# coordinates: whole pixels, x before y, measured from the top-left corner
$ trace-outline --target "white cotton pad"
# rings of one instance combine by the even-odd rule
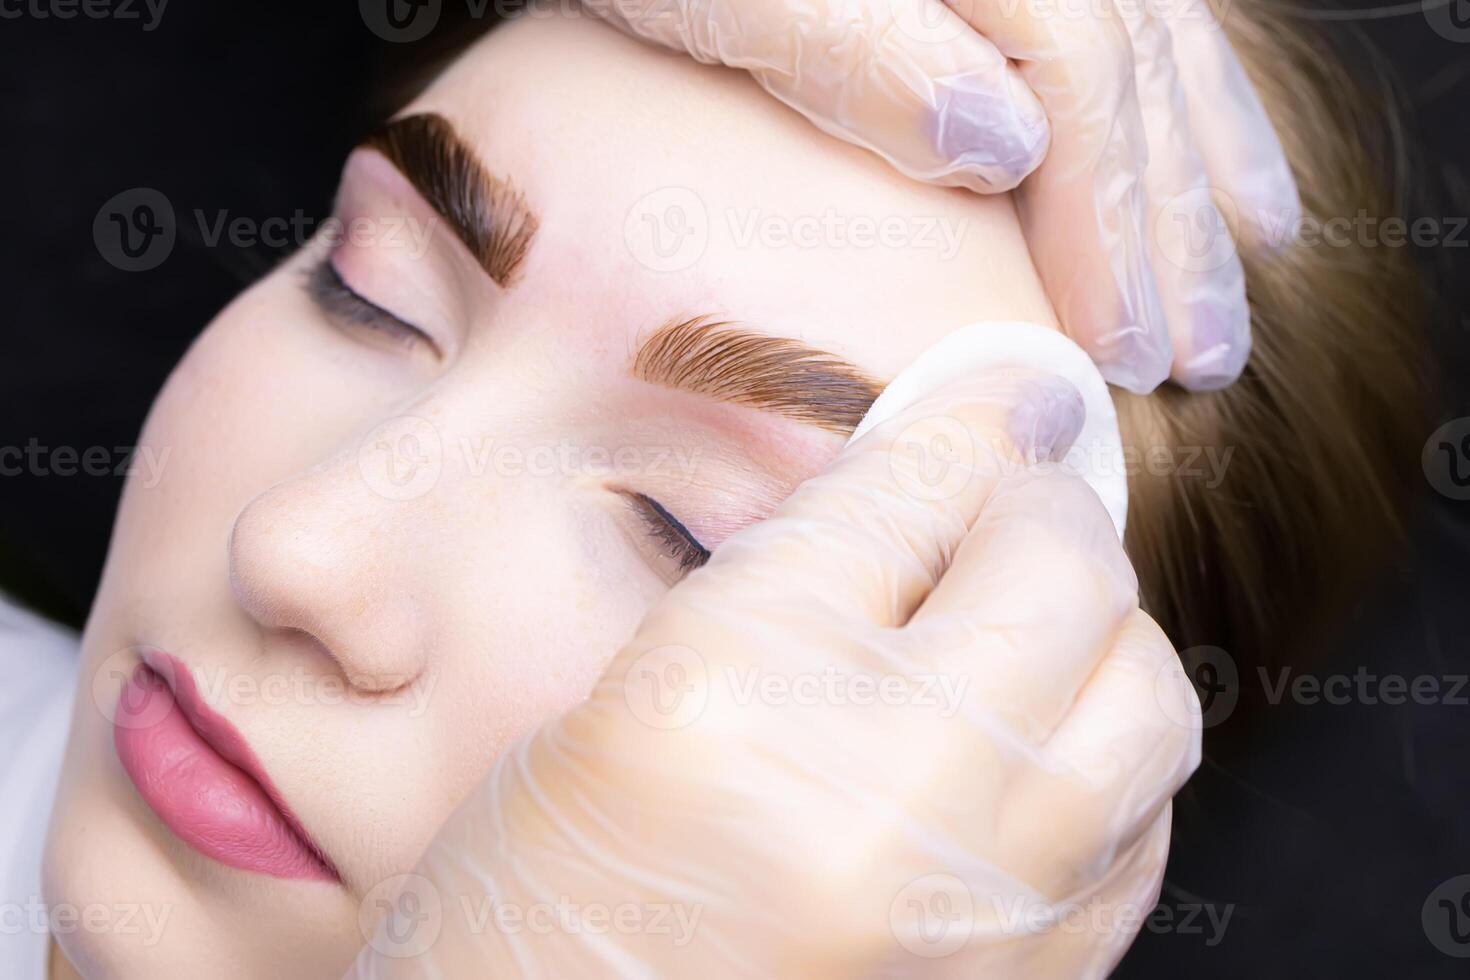
[[[1121,539],[1125,530],[1128,497],[1122,443],[1109,387],[1085,351],[1058,331],[1036,324],[1017,321],[985,321],[961,327],[940,340],[899,373],[875,401],[851,436],[851,441],[946,384],[996,369],[1032,369],[1062,377],[1074,385],[1082,395],[1087,415],[1080,432],[1062,465],[1082,477],[1103,501]]]

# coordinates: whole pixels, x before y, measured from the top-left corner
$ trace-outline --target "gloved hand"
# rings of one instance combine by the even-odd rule
[[[1241,217],[1241,229],[1256,242],[1293,234],[1300,209],[1296,188],[1272,125],[1206,0],[1177,0],[1156,18],[1149,3],[1127,0],[1114,7],[1096,0],[644,0],[584,0],[586,9],[637,36],[709,62],[745,69],[767,90],[833,135],[874,151],[909,177],[989,194],[1020,187],[1018,203],[1032,256],[1067,333],[1090,353],[1109,382],[1144,394],[1169,377],[1191,389],[1221,388],[1239,376],[1251,347],[1242,265],[1211,190]]]
[[[1118,959],[1156,899],[1167,852],[1171,798],[1200,760],[1199,706],[1167,639],[1137,604],[1136,581],[1105,509],[1079,477],[1022,460],[1059,457],[1079,431],[1082,403],[1073,387],[1048,376],[1011,373],[966,380],[918,403],[863,436],[767,519],[736,534],[653,609],[586,701],[516,746],[446,823],[413,876],[392,884],[385,917],[356,964],[354,976],[848,976],[861,975],[1102,977]]]

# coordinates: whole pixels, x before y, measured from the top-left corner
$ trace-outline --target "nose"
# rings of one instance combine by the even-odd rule
[[[426,669],[428,616],[425,604],[433,591],[422,572],[430,550],[424,537],[433,495],[413,492],[415,479],[421,487],[426,469],[434,462],[410,426],[408,431],[376,432],[359,444],[259,494],[237,515],[229,539],[230,586],[241,608],[267,631],[306,633],[339,666],[349,685],[366,692],[390,692],[413,682]]]

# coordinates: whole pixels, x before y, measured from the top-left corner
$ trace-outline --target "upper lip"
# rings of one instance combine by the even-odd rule
[[[200,693],[190,670],[179,658],[158,649],[144,648],[141,653],[142,661],[163,679],[172,692],[176,704],[192,728],[219,755],[254,780],[279,812],[286,826],[308,852],[341,882],[341,876],[336,867],[312,838],[273,782],[245,738],[232,723],[208,704]]]

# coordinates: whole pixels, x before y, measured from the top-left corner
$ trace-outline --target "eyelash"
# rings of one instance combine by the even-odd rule
[[[710,551],[702,545],[692,533],[656,500],[641,493],[626,494],[633,503],[651,536],[667,550],[667,554],[677,562],[679,576],[705,564],[710,556]]]
[[[423,331],[356,293],[342,278],[328,258],[323,258],[307,271],[304,286],[306,293],[324,314],[339,321],[385,332],[407,342],[422,341],[434,347],[432,339]],[[711,554],[687,528],[656,500],[643,494],[628,492],[628,496],[650,535],[677,564],[678,574],[682,575],[706,563]]]
[[[307,295],[325,315],[346,324],[366,327],[386,334],[406,344],[422,341],[437,351],[437,346],[426,332],[361,296],[344,281],[327,256],[307,270],[304,286]]]

